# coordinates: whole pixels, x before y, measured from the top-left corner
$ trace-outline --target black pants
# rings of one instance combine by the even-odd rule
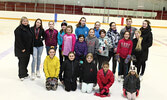
[[[117,61],[115,59],[115,54],[117,54],[112,51],[109,51],[109,62],[111,59],[111,57],[113,57],[112,60],[112,71],[114,75],[116,71]]]
[[[146,62],[144,61],[140,58],[137,58],[136,56],[137,61],[132,63],[137,67],[137,74],[139,75],[143,75],[145,71]],[[140,72],[141,70],[141,74]]]
[[[108,61],[108,57],[104,56],[98,55],[98,63],[99,61],[98,69],[100,70],[102,67],[102,65],[104,61]]]
[[[119,75],[124,75],[124,79],[128,73],[128,67],[129,63],[126,64],[124,61],[126,60],[120,57],[119,70],[118,76]]]
[[[64,54],[64,60],[68,60],[68,56],[65,56]]]
[[[65,81],[64,80],[65,89],[67,92],[72,91],[70,90],[75,91],[77,87],[77,85],[76,80],[75,82]]]
[[[28,70],[27,69],[30,57],[30,55],[28,56],[22,57],[18,57],[19,62],[18,63],[19,71],[17,72],[19,72],[18,76],[20,77],[18,78],[23,78],[28,76]]]
[[[63,61],[63,57],[62,52],[59,48],[59,53],[60,65],[62,65]]]

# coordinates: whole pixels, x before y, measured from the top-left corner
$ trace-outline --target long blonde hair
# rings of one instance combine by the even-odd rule
[[[143,39],[144,38],[140,36],[137,43],[135,50],[140,51],[142,50],[142,46],[141,45]],[[141,35],[142,34],[140,30],[136,30],[135,33],[137,32],[138,33]]]

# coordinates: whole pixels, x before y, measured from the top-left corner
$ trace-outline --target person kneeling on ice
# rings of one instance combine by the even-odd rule
[[[46,56],[44,63],[44,71],[46,78],[46,89],[48,90],[52,90],[50,89],[55,90],[56,90],[58,85],[58,79],[60,68],[60,64],[59,60],[55,55],[56,52],[54,48],[50,48],[48,52],[49,54],[50,55]]]
[[[60,69],[59,80],[60,78],[61,83],[65,86],[65,90],[68,92],[72,91],[70,90],[75,91],[77,87],[77,78],[79,75],[79,64],[77,60],[75,60],[75,56],[74,52],[69,52],[68,57],[68,59],[64,61]]]
[[[134,100],[137,98],[135,97],[139,95],[140,84],[140,80],[138,74],[137,76],[137,71],[135,70],[137,70],[135,66],[131,66],[129,72],[124,81],[123,86],[123,95],[129,99],[127,100]]]
[[[102,65],[103,69],[100,69],[97,74],[97,82],[99,86],[100,90],[100,93],[95,93],[96,96],[105,97],[110,96],[109,92],[109,88],[111,87],[114,82],[114,76],[111,70],[109,70],[109,63],[105,61],[104,61]]]

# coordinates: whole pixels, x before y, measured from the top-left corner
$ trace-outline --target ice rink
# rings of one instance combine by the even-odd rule
[[[45,88],[45,78],[42,64],[41,65],[41,78],[36,80],[32,81],[29,79],[27,79],[22,82],[19,80],[18,75],[18,60],[14,55],[14,47],[13,49],[14,43],[14,30],[19,24],[19,20],[10,20],[0,19],[0,74],[0,100],[66,100],[103,100],[101,99],[108,100],[125,100],[127,99],[122,96],[122,83],[119,83],[116,79],[115,81],[113,85],[110,89],[111,96],[109,97],[103,98],[97,97],[93,95],[95,91],[99,90],[97,85],[94,92],[90,94],[82,93],[81,93],[80,89],[78,89],[74,92],[66,92],[63,88],[61,84],[59,84],[57,91],[47,91]],[[155,28],[153,29],[152,29],[154,41],[153,45],[150,49],[149,58],[147,62],[145,74],[141,83],[140,96],[136,99],[139,100],[167,100],[167,94],[166,96],[167,86],[167,65],[165,64],[167,57],[167,29],[163,29]],[[46,55],[45,47],[42,56],[42,63],[43,63],[44,60]],[[31,71],[31,67],[32,57],[31,57],[28,68],[29,70],[29,76]],[[109,27],[108,25],[102,25],[101,29],[104,29],[103,28],[107,31]],[[59,32],[60,28],[60,23],[56,23],[55,29],[56,28]],[[47,26],[47,22],[43,22],[44,29],[48,28]],[[118,32],[123,27],[121,26],[117,26]],[[90,28],[93,28],[93,24],[86,25]],[[75,29],[75,24],[73,23],[67,23],[73,25],[74,31]],[[31,26],[35,23],[32,21],[29,22]],[[58,52],[57,51],[56,56],[58,56]],[[112,69],[112,66],[110,66],[110,69]],[[116,78],[117,78],[117,72],[116,74]]]

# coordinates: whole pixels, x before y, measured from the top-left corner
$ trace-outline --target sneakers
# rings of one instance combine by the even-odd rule
[[[31,80],[35,80],[35,73],[32,73],[31,76]]]
[[[20,78],[20,81],[24,81],[24,79],[28,79],[29,77],[29,75],[23,78]]]
[[[143,79],[143,75],[140,75],[139,78],[141,82]]]
[[[37,78],[40,78],[41,77],[40,72],[41,71],[37,71],[36,74]]]
[[[119,75],[118,78],[118,82],[122,81],[121,80],[121,75]]]
[[[24,78],[20,78],[20,81],[24,81]]]

